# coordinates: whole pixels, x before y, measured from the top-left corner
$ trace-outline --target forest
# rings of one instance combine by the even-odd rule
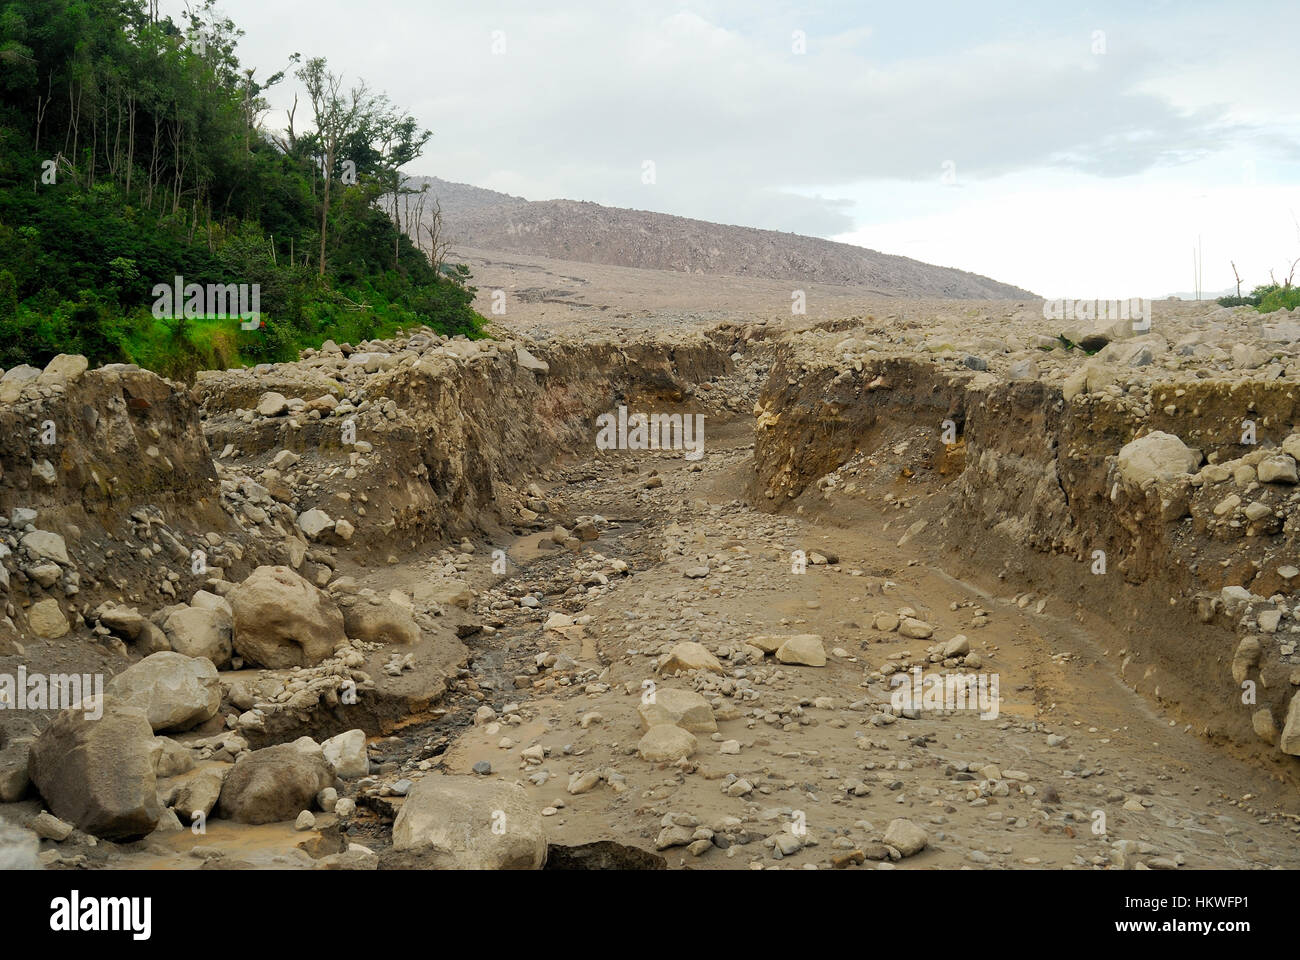
[[[411,225],[420,223],[425,196],[408,187],[403,168],[420,157],[432,134],[385,96],[319,58],[292,53],[270,71],[241,63],[236,51],[243,32],[208,1],[190,8],[179,23],[159,14],[156,0],[3,0],[0,4],[0,366],[43,364],[58,353],[84,353],[92,364],[130,362],[179,378],[201,369],[291,359],[304,347],[385,336],[402,327],[425,324],[447,335],[479,336],[483,319],[473,311],[468,271],[442,262],[445,245],[431,232],[427,245],[410,239]],[[257,316],[160,306],[159,290],[183,286],[254,289]],[[272,122],[266,92],[282,83],[297,91],[286,115]]]

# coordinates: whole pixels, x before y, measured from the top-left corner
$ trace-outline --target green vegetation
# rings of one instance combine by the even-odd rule
[[[1300,287],[1295,287],[1288,283],[1283,285],[1272,284],[1255,288],[1252,297],[1258,298],[1257,307],[1261,313],[1267,313],[1282,309],[1290,310],[1300,306]]]
[[[1247,305],[1256,307],[1260,313],[1270,313],[1280,309],[1291,310],[1300,305],[1300,289],[1294,285],[1295,272],[1300,263],[1300,258],[1291,263],[1289,271],[1283,282],[1279,284],[1270,270],[1270,284],[1256,286],[1249,296],[1244,297],[1240,296],[1240,278],[1233,263],[1234,274],[1237,278],[1237,295],[1221,297],[1217,301],[1220,305],[1229,307]]]
[[[467,270],[437,264],[437,249],[419,250],[403,230],[422,214],[422,199],[403,187],[402,167],[419,157],[431,134],[363,84],[346,86],[324,60],[291,56],[284,69],[264,79],[239,63],[234,50],[242,31],[212,11],[211,0],[186,14],[184,27],[157,15],[144,0],[6,0],[0,7],[0,368],[23,362],[41,365],[56,353],[83,353],[94,363],[129,361],[178,377],[203,368],[292,358],[301,347],[389,335],[399,327],[426,324],[446,334],[481,335]],[[171,288],[178,276],[187,284],[245,284],[259,292],[260,320],[214,319],[214,312],[158,309],[157,284]],[[295,130],[298,101],[281,136],[266,129],[264,92],[291,73],[305,92],[308,131]]]
[[[1225,296],[1217,299],[1217,303],[1221,306],[1229,307],[1242,306],[1257,306],[1259,302],[1259,298],[1252,296]]]
[[[1256,307],[1261,313],[1268,313],[1281,309],[1290,310],[1300,306],[1300,288],[1288,283],[1281,284],[1271,283],[1257,286],[1248,297],[1227,296],[1218,298],[1217,302],[1223,306],[1238,306],[1247,305]]]

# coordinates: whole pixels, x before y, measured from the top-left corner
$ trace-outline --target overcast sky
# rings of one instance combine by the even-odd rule
[[[246,31],[239,56],[266,77],[296,52],[327,57],[333,68],[383,91],[435,133],[424,156],[409,169],[535,199],[568,198],[827,237],[987,275],[1053,297],[1159,296],[1193,289],[1193,248],[1201,238],[1204,290],[1233,287],[1232,259],[1249,289],[1300,256],[1300,74],[1295,58],[1300,2],[1102,2],[1047,6],[1039,2],[785,3],[762,0],[571,0],[520,2],[413,0],[219,0],[221,9]],[[280,127],[293,87],[276,88],[268,124]],[[179,12],[182,0],[164,0],[164,11]]]

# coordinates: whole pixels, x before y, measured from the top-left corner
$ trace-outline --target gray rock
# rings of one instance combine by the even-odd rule
[[[228,596],[233,612],[233,644],[235,651],[249,663],[271,668],[314,665],[333,655],[335,649],[346,641],[343,616],[332,599],[286,566],[260,566],[242,583],[231,590]]]
[[[325,740],[321,745],[324,757],[333,766],[338,777],[345,779],[354,779],[366,776],[369,772],[369,762],[366,747],[366,735],[361,729],[354,729]]]
[[[20,546],[30,554],[35,561],[46,560],[67,566],[71,566],[71,561],[67,552],[65,540],[62,536],[48,531],[37,530],[26,534],[20,539]]]
[[[27,609],[27,623],[33,634],[44,639],[55,639],[69,633],[69,623],[58,601],[53,598],[45,598],[34,603]]]
[[[208,658],[219,670],[229,664],[233,651],[233,617],[228,604],[223,598],[218,598],[226,608],[183,607],[173,611],[163,623],[163,630],[173,651],[191,657]]]
[[[394,822],[392,834],[394,851],[417,854],[421,865],[436,869],[540,869],[545,862],[547,843],[542,821],[524,789],[514,784],[466,777],[431,775],[413,785]]]
[[[917,854],[928,845],[928,835],[926,831],[911,821],[900,818],[892,820],[883,838],[884,843],[897,849],[905,858]]]
[[[160,750],[145,710],[103,698],[103,715],[97,719],[86,717],[88,703],[60,713],[32,744],[29,763],[30,779],[55,815],[98,837],[116,840],[139,839],[155,828],[161,811],[157,796],[155,769]]]
[[[294,820],[302,810],[310,808],[319,791],[334,785],[334,773],[322,753],[306,751],[293,744],[281,744],[242,754],[229,772],[221,789],[218,809],[221,816],[244,823],[255,824]]]
[[[325,512],[317,508],[313,508],[300,514],[297,519],[298,526],[309,539],[316,540],[326,533],[334,529],[335,523]]]
[[[0,870],[33,870],[42,869],[38,858],[40,839],[36,834],[7,821],[0,819]]]
[[[172,800],[172,807],[185,824],[193,824],[198,813],[205,818],[210,816],[218,801],[226,778],[232,768],[223,764],[204,767],[176,788]]]
[[[1120,474],[1125,480],[1139,485],[1150,480],[1164,480],[1187,474],[1195,470],[1199,462],[1199,456],[1175,436],[1157,430],[1122,446],[1117,459]]]
[[[220,705],[222,693],[216,669],[210,660],[169,651],[152,654],[113,677],[107,684],[107,692],[117,700],[144,708],[154,731],[182,731],[192,728],[215,715]]]
[[[380,643],[399,644],[414,644],[420,639],[420,631],[409,610],[389,600],[369,597],[349,597],[340,601],[344,619],[345,630],[348,638]]]

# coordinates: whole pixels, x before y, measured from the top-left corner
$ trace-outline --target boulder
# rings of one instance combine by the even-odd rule
[[[201,814],[205,818],[210,816],[220,797],[224,782],[231,769],[231,765],[221,764],[215,764],[204,767],[175,788],[172,798],[171,805],[183,823],[188,825],[194,822],[196,814]]]
[[[897,628],[900,635],[912,639],[929,639],[933,634],[933,627],[927,622],[911,617],[902,617]]]
[[[660,672],[670,674],[676,671],[705,670],[720,673],[724,672],[721,664],[714,655],[698,642],[688,641],[673,646],[660,665]]]
[[[1134,321],[1092,316],[1083,318],[1070,317],[1060,330],[1060,335],[1086,352],[1091,353],[1101,350],[1113,341],[1128,338],[1134,335]]]
[[[145,654],[171,649],[170,642],[161,628],[153,624],[135,609],[124,606],[118,606],[106,609],[101,608],[98,614],[100,623],[118,637],[136,646]]]
[[[224,612],[228,617],[233,616],[233,612],[228,601],[223,596],[204,590],[198,590],[193,594],[190,605],[193,607]]]
[[[874,615],[872,626],[874,629],[885,632],[892,632],[898,629],[900,625],[900,619],[896,614],[888,612],[880,612]]]
[[[789,635],[758,635],[750,638],[747,642],[752,646],[760,650],[765,654],[773,654],[789,639]]]
[[[717,731],[717,723],[711,707],[704,697],[693,691],[671,688],[656,687],[652,703],[643,702],[638,709],[643,728],[647,730],[662,724],[673,725],[687,731],[711,733]]]
[[[36,636],[45,639],[53,639],[66,635],[69,630],[69,623],[57,600],[53,598],[45,598],[34,603],[27,611],[28,626]]]
[[[25,550],[37,561],[50,561],[64,565],[71,565],[64,538],[57,534],[48,531],[36,530],[24,535],[20,541],[20,546]]]
[[[1300,694],[1294,694],[1290,700],[1284,726],[1277,745],[1283,753],[1294,756],[1300,756]]]
[[[266,392],[259,399],[256,410],[259,415],[266,417],[278,416],[284,414],[288,408],[288,401],[283,395],[277,392]]]
[[[30,741],[24,740],[16,740],[6,743],[0,751],[0,802],[6,803],[17,802],[27,794],[30,784],[28,769],[29,765]]]
[[[55,817],[47,811],[43,811],[29,822],[30,828],[42,838],[61,842],[67,839],[75,829],[74,825]]]
[[[1186,446],[1178,436],[1156,431],[1123,445],[1117,459],[1120,475],[1129,482],[1140,485],[1150,480],[1166,480],[1193,472],[1199,464],[1199,455]]]
[[[60,382],[72,382],[80,378],[88,370],[88,359],[82,355],[59,354],[50,360],[38,378],[41,383]]]
[[[523,788],[515,784],[472,777],[428,775],[411,787],[393,824],[392,839],[394,851],[416,855],[419,866],[435,869],[518,870],[540,869],[546,860],[547,842],[541,817]]]
[[[1289,454],[1277,454],[1261,459],[1256,466],[1259,481],[1265,483],[1281,483],[1293,485],[1297,483],[1297,463]]]
[[[6,871],[15,870],[37,870],[42,868],[38,858],[40,839],[35,833],[18,825],[0,819],[0,870]]]
[[[324,593],[286,566],[261,566],[227,595],[233,611],[233,648],[249,663],[275,669],[316,664],[333,655],[336,647],[346,641],[343,617],[335,603]]]
[[[161,736],[157,738],[161,749],[155,765],[156,776],[161,780],[172,778],[188,772],[194,769],[196,765],[193,752],[188,748],[180,743],[168,737]]]
[[[335,783],[335,773],[319,750],[312,751],[301,749],[297,744],[281,744],[241,754],[229,772],[220,791],[219,816],[244,823],[255,824],[294,820],[303,809],[310,809],[318,792]]]
[[[943,655],[947,658],[966,656],[970,651],[970,646],[968,638],[964,635],[958,634],[948,641],[944,648]]]
[[[228,605],[223,598],[215,598],[225,604],[225,608],[192,606],[176,608],[162,624],[172,651],[191,657],[200,657],[208,659],[219,669],[229,664],[233,650],[232,638],[233,628],[233,618]]]
[[[1261,644],[1258,638],[1253,636],[1246,636],[1240,642],[1234,654],[1231,666],[1231,672],[1235,683],[1239,686],[1248,678],[1250,672],[1259,662],[1262,650]]]
[[[369,763],[364,730],[354,729],[325,740],[321,745],[324,757],[333,767],[338,777],[345,779],[353,779],[366,776],[369,772]]]
[[[897,849],[905,858],[918,853],[928,845],[928,836],[925,830],[909,820],[900,818],[892,820],[883,838],[884,843]]]
[[[821,667],[826,665],[826,654],[821,636],[808,634],[789,636],[775,654],[777,661],[788,664]]]
[[[521,345],[516,344],[515,349],[517,362],[521,368],[542,375],[548,374],[550,369],[548,363],[536,357]]]
[[[414,644],[420,639],[420,631],[408,609],[389,600],[373,597],[349,597],[341,601],[345,630],[348,638],[388,644]]]
[[[214,716],[220,707],[222,692],[216,668],[209,659],[191,657],[177,652],[167,651],[152,654],[111,678],[107,685],[107,692],[115,699],[144,709],[154,732],[188,730]]]
[[[1266,708],[1262,708],[1252,713],[1252,725],[1255,732],[1261,739],[1270,744],[1276,744],[1278,737],[1278,732],[1275,721],[1270,710]]]
[[[61,712],[30,746],[29,773],[32,782],[53,814],[96,836],[117,841],[137,839],[151,833],[160,817],[155,770],[160,749],[145,710],[103,698],[103,716],[93,719],[94,710],[89,702]]]
[[[13,403],[20,397],[25,386],[38,377],[42,371],[38,368],[25,364],[21,364],[6,371],[0,379],[0,403]]]
[[[468,609],[476,596],[467,582],[457,579],[450,579],[421,584],[415,591],[417,598],[443,605],[448,605]]]
[[[334,529],[335,523],[326,513],[316,507],[301,513],[297,519],[298,526],[309,539],[316,540],[328,532]]]
[[[658,724],[649,728],[637,744],[638,754],[644,759],[653,762],[669,762],[691,756],[697,748],[698,740],[693,734],[671,724]]]

